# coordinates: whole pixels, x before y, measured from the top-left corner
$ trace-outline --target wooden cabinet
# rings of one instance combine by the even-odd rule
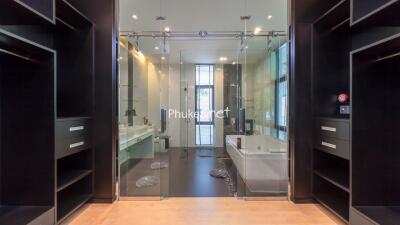
[[[314,134],[318,135],[319,136],[323,136],[340,139],[345,140],[349,140],[350,138],[350,131],[349,120],[344,119],[324,118],[316,118],[314,121]]]
[[[54,217],[46,216],[48,212],[54,212],[55,203],[54,196],[55,171],[54,152],[54,125],[55,115],[54,111],[55,105],[54,97],[55,93],[55,70],[56,52],[45,47],[4,30],[0,28],[0,114],[1,124],[0,133],[1,137],[0,166],[1,191],[0,196],[0,224],[39,224],[34,221],[47,221],[40,224],[55,224]]]
[[[400,171],[400,151],[398,143],[400,124],[400,104],[396,99],[400,97],[400,76],[400,33],[393,36],[352,51],[351,55],[352,69],[351,77],[352,83],[353,112],[352,117],[352,205],[367,221],[371,221],[375,224],[398,224],[400,217],[400,199],[398,195],[400,188],[400,179],[398,175]],[[354,224],[370,224],[367,222],[360,222],[362,219],[354,219]],[[371,102],[375,103],[371,108]]]
[[[80,151],[88,149],[92,147],[92,139],[90,122],[90,118],[69,118],[67,119],[57,120],[56,125],[56,145],[55,150],[57,159],[68,156],[69,155],[74,154]]]
[[[400,128],[400,105],[396,100],[400,95],[400,79],[398,75],[400,71],[400,0],[351,0],[317,1],[312,4],[308,1],[297,0],[291,5],[295,12],[292,18],[292,42],[295,52],[301,51],[301,57],[295,54],[291,56],[293,66],[292,75],[295,89],[291,92],[296,94],[296,90],[303,90],[300,94],[304,99],[311,98],[312,102],[310,117],[302,115],[303,119],[314,118],[313,127],[302,126],[302,136],[300,142],[305,145],[311,142],[312,180],[312,194],[314,198],[345,221],[353,225],[396,224],[400,221],[400,200],[397,195],[400,190],[399,168],[400,156],[397,142]],[[341,93],[350,94],[350,101],[346,104],[350,106],[350,114],[341,114],[336,96]],[[301,155],[306,155],[308,151],[303,151]],[[309,90],[311,95],[305,95]],[[296,120],[300,115],[294,115]],[[292,95],[292,99],[299,99]],[[305,175],[301,180],[306,180]]]
[[[65,0],[1,0],[0,5],[0,23],[5,30],[0,29],[0,89],[1,121],[0,178],[1,182],[0,205],[0,224],[10,224],[15,225],[36,224],[47,225],[59,223],[93,196],[94,151],[91,132],[93,104],[94,54],[94,34],[93,25],[87,17]]]

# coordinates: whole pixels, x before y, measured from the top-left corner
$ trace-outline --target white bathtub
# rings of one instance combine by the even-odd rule
[[[288,162],[287,143],[274,138],[270,136],[258,135],[247,136],[241,135],[228,135],[226,138],[226,145],[227,151],[234,163],[240,175],[251,192],[258,192],[280,194],[288,192]],[[238,137],[241,137],[242,148],[238,150],[236,143]]]

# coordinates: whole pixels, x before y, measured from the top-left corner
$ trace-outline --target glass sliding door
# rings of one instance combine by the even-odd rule
[[[240,137],[242,140],[241,149],[241,153],[244,158],[243,166],[240,173],[243,183],[243,197],[247,200],[263,198],[272,199],[286,199],[288,194],[289,178],[288,139],[287,109],[288,97],[287,93],[288,85],[288,69],[287,65],[288,53],[286,41],[286,37],[267,37],[259,39],[264,39],[265,49],[257,49],[251,45],[259,46],[260,40],[254,39],[248,41],[248,48],[242,53],[241,62],[244,68],[242,81],[245,88],[242,98],[244,104],[242,108],[243,114],[242,122],[244,128]]]
[[[162,191],[164,187],[162,180],[165,169],[168,163],[167,159],[163,156],[164,152],[160,138],[162,134],[161,127],[161,109],[164,104],[160,94],[163,89],[161,80],[165,79],[165,64],[152,60],[137,48],[137,44],[135,39],[128,36],[121,35],[119,49],[119,126],[118,173],[119,177],[118,187],[118,191],[119,200],[140,200],[144,199],[153,200],[160,200],[163,193]]]

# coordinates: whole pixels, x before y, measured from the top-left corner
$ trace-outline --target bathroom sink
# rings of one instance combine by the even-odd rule
[[[148,131],[150,130],[148,129],[152,129],[152,127],[145,125],[136,125],[132,126],[120,126],[120,136],[130,136],[128,137],[135,136],[139,136],[144,133]]]

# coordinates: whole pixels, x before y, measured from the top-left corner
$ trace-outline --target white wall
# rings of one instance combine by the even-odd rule
[[[136,125],[143,125],[143,117],[148,116],[148,100],[149,102],[148,95],[148,66],[147,67],[148,61],[143,56],[132,53],[134,57],[133,58],[133,107],[136,111],[137,116],[133,117],[134,123]]]
[[[157,69],[156,68],[152,63],[148,63],[148,71],[147,75],[148,79],[147,89],[148,93],[148,115],[149,123],[150,123],[155,126],[155,127],[158,131],[161,127],[160,114],[160,105],[161,107],[160,98],[161,89],[160,82],[160,74],[159,74]]]
[[[170,65],[169,69],[168,80],[168,109],[175,109],[179,110],[180,108],[181,85],[180,72],[180,64],[173,64],[175,65]],[[167,114],[167,135],[170,136],[170,147],[181,147],[181,135],[180,131],[181,127],[181,121],[173,117],[168,119],[168,111]]]
[[[214,95],[215,101],[215,109],[216,111],[220,110],[224,110],[224,94],[223,90],[224,86],[223,74],[224,76],[223,70],[223,66],[219,64],[215,66],[215,81],[214,79],[215,84],[214,89],[215,87],[215,97]],[[223,147],[224,143],[224,137],[223,118],[215,118],[215,128],[214,132],[215,136],[214,146],[217,147]]]

